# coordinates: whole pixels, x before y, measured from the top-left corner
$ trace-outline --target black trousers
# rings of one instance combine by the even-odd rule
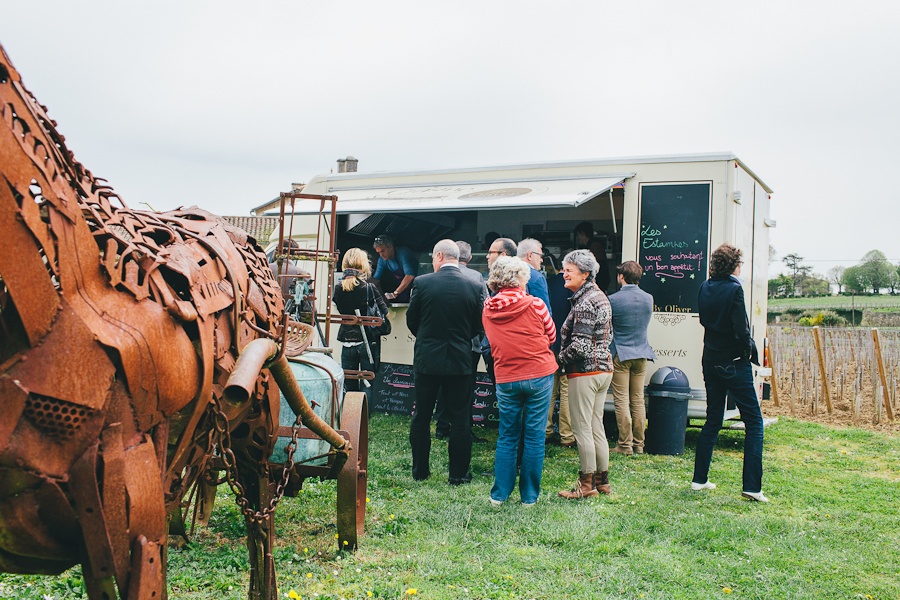
[[[430,477],[431,423],[438,395],[443,394],[444,411],[450,425],[448,445],[450,479],[461,479],[467,477],[470,465],[472,444],[471,433],[471,404],[472,382],[471,376],[467,374],[449,375],[434,375],[415,373],[416,404],[410,427],[410,441],[412,452],[412,474],[414,479],[421,480]]]
[[[436,421],[436,433],[441,434],[445,437],[448,436],[450,428],[449,419],[445,414],[445,410],[443,396],[439,395],[437,399],[434,417]],[[481,356],[480,352],[473,352],[472,356],[473,360],[473,371],[470,377],[471,391],[470,398],[470,402],[474,400],[474,392],[477,373],[477,369]]]

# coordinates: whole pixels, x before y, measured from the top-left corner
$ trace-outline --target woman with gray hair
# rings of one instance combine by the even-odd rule
[[[556,331],[547,306],[541,299],[528,295],[525,290],[530,274],[530,266],[517,258],[501,256],[492,264],[487,285],[497,294],[485,302],[482,319],[485,331],[491,341],[499,416],[499,432],[495,455],[495,481],[490,494],[490,502],[497,507],[507,500],[515,487],[517,455],[520,441],[525,440],[518,480],[522,505],[530,506],[537,502],[539,496],[545,450],[544,429],[557,363],[549,346],[556,340]]]
[[[609,449],[603,424],[604,406],[613,371],[609,346],[612,338],[611,319],[612,313],[609,301],[594,281],[600,265],[589,250],[574,250],[563,258],[563,274],[566,288],[574,292],[571,300],[572,308],[561,329],[561,345],[558,360],[565,370],[569,384],[569,405],[571,426],[575,436],[579,453],[580,469],[578,483],[572,490],[559,491],[559,496],[568,499],[579,499],[612,493],[608,478]]]

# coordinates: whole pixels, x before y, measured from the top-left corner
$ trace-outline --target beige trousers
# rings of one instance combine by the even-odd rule
[[[570,422],[568,390],[568,379],[562,369],[558,369],[554,375],[554,381],[545,434],[549,436],[553,434],[553,414],[557,398],[559,401],[558,426],[561,443],[571,443],[575,441]]]
[[[613,361],[614,371],[611,384],[618,428],[618,446],[625,449],[643,449],[646,423],[646,414],[644,398],[644,383],[647,366],[647,359],[632,359],[621,362],[616,355]]]
[[[569,377],[568,385],[571,426],[577,442],[581,473],[591,473],[597,471],[607,471],[609,467],[609,448],[603,423],[604,407],[608,388],[612,379],[612,373],[602,373],[594,375],[584,375],[576,377]]]

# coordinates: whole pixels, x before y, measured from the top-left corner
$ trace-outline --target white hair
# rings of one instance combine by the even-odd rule
[[[490,269],[487,285],[492,291],[496,291],[506,288],[516,288],[520,287],[522,282],[526,282],[530,277],[530,268],[528,264],[517,258],[499,256]]]
[[[530,252],[542,254],[542,243],[536,239],[530,238],[526,238],[519,242],[517,249],[517,257],[524,260]]]
[[[460,253],[459,248],[454,240],[446,239],[442,239],[436,243],[433,249],[433,254],[442,253],[445,258],[449,258],[455,260],[459,260]]]
[[[583,273],[590,273],[589,279],[594,280],[599,269],[599,264],[591,251],[584,249],[570,251],[563,259],[563,264],[572,264]]]

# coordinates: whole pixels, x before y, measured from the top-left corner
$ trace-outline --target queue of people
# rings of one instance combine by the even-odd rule
[[[608,296],[596,281],[602,267],[591,248],[572,249],[562,260],[562,271],[548,278],[541,272],[543,250],[540,240],[493,238],[487,251],[488,279],[465,265],[471,258],[471,246],[464,241],[440,240],[431,251],[433,274],[419,275],[405,248],[382,236],[376,239],[374,248],[381,258],[373,276],[366,251],[356,248],[345,253],[343,278],[335,291],[335,301],[341,314],[350,314],[372,298],[387,313],[385,299],[397,302],[408,295],[407,326],[415,338],[413,363],[416,381],[416,404],[410,428],[413,479],[430,478],[431,423],[437,406],[442,414],[436,433],[448,438],[449,484],[460,485],[471,481],[472,416],[471,402],[479,356],[483,358],[495,382],[499,424],[490,502],[499,506],[513,494],[517,475],[521,504],[533,505],[539,497],[546,443],[554,441],[554,403],[559,402],[558,439],[561,446],[578,448],[579,470],[576,485],[557,494],[571,501],[611,493],[609,467],[610,451],[628,456],[643,453],[646,422],[643,393],[648,361],[656,359],[646,336],[652,313],[652,297],[637,286],[643,270],[636,261],[626,261],[616,268],[619,291]],[[746,428],[743,496],[754,501],[768,502],[761,489],[763,428],[761,415],[753,388],[751,361],[758,365],[739,280],[741,251],[725,243],[710,256],[710,278],[700,290],[700,320],[705,329],[703,363],[709,416],[699,438],[691,488],[697,492],[717,487],[707,479],[713,450],[721,424],[726,395],[736,401]],[[380,350],[356,328],[343,325],[337,336],[345,347],[341,364],[346,369],[375,369]],[[608,389],[612,389],[619,437],[611,451],[602,419]],[[370,278],[393,290],[382,294]],[[364,344],[370,344],[373,359],[368,359]]]

